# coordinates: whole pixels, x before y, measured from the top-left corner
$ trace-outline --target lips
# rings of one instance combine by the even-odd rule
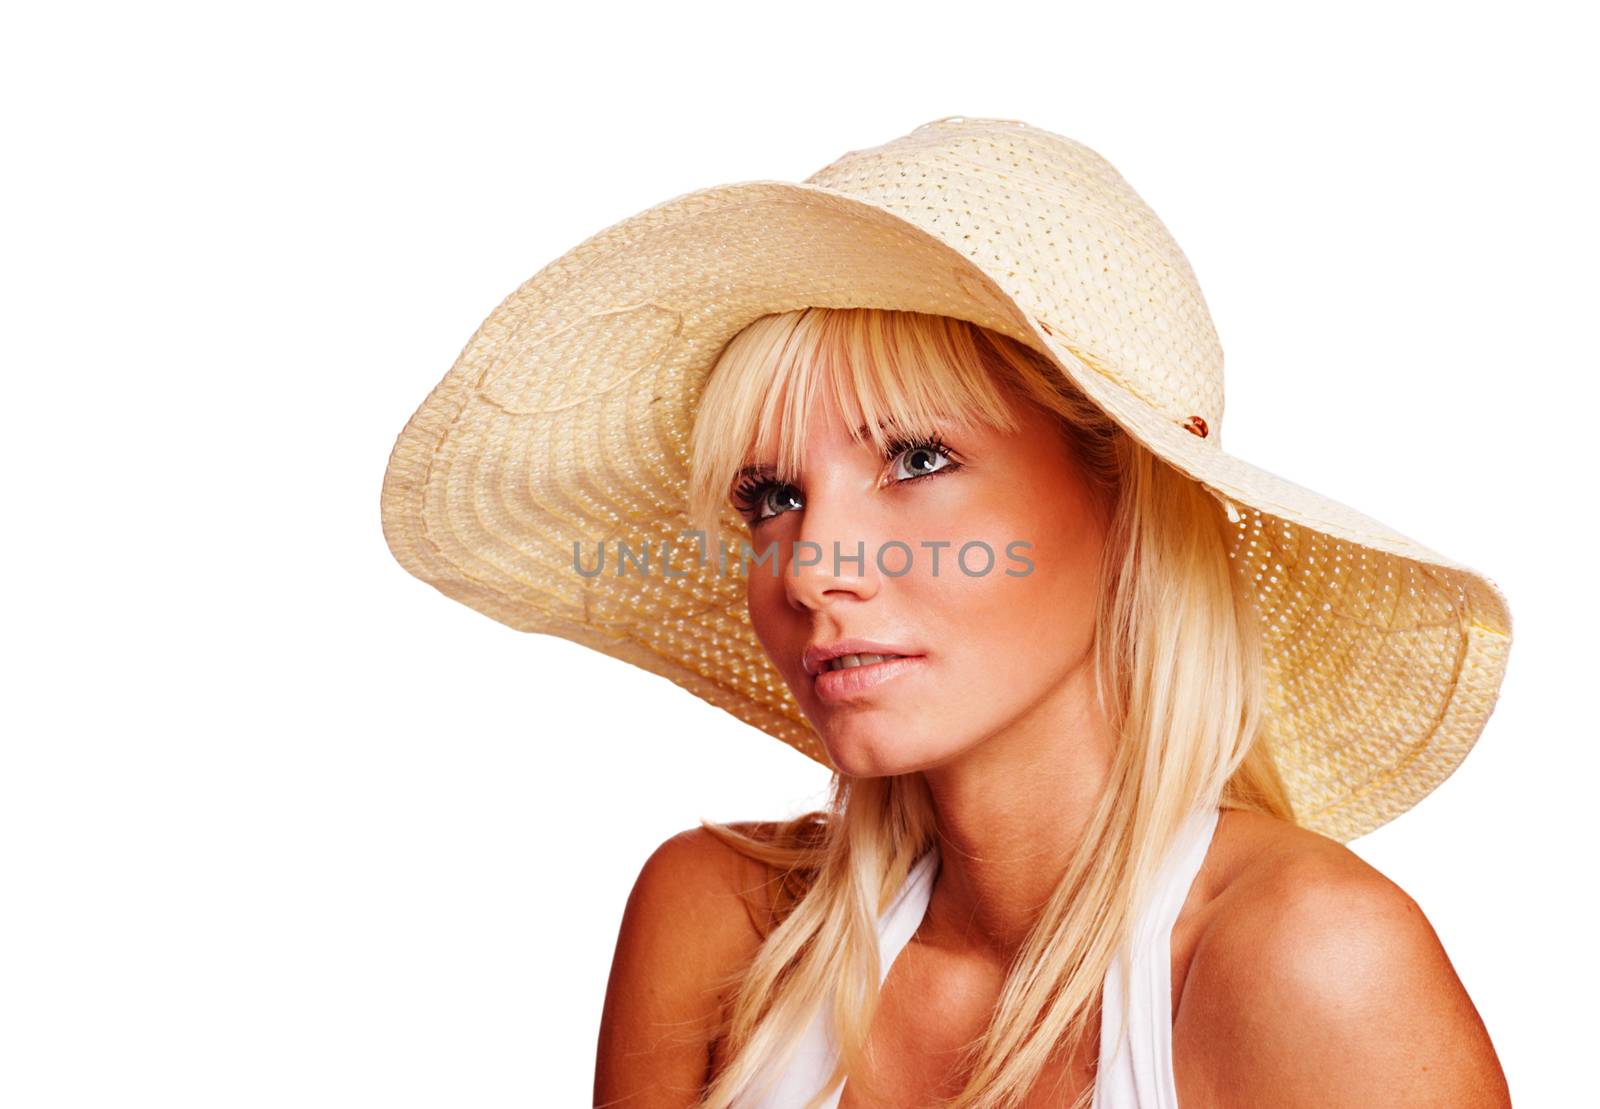
[[[904,658],[920,657],[921,652],[913,647],[885,642],[852,638],[834,641],[829,643],[815,642],[807,646],[802,657],[802,665],[807,674],[815,677],[827,671],[829,663],[832,659],[855,655],[898,656]]]
[[[854,701],[872,701],[885,685],[922,670],[928,664],[924,656],[904,656],[841,669],[824,670],[814,678],[813,689],[818,699],[827,704],[838,704]]]

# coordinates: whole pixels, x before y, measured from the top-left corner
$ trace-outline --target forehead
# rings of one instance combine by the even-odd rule
[[[1049,447],[1046,441],[1064,438],[1062,427],[1048,414],[1026,398],[1012,398],[1009,410],[1014,426],[1001,429],[975,415],[931,415],[916,426],[902,426],[889,417],[881,417],[877,422],[886,445],[921,434],[935,434],[950,438],[952,447],[969,452],[977,450],[989,457],[993,451],[1019,449],[1026,454],[1035,453],[1034,447]],[[870,425],[860,421],[859,411],[846,420],[834,405],[827,405],[825,416],[822,407],[810,412],[799,465],[804,471],[807,458],[814,458],[823,450],[858,450],[877,455]],[[737,476],[742,477],[752,473],[774,474],[781,469],[779,431],[770,431],[749,453]]]
[[[829,390],[822,390],[811,399],[804,418],[804,434],[807,442],[844,441],[852,438],[863,439],[871,434],[858,405],[851,403],[842,410]],[[764,431],[759,427],[754,428],[751,453],[765,459],[774,458],[787,435],[799,433],[800,421],[786,417],[781,407],[774,411]]]
[[[757,406],[758,416],[750,430],[749,456],[769,461],[775,457],[786,438],[797,433],[802,425],[807,441],[848,437],[851,429],[863,426],[863,416],[859,401],[848,393],[845,383],[819,373],[805,382],[793,376],[770,386],[761,404]],[[839,391],[847,394],[842,400],[836,395]]]
[[[797,452],[803,460],[808,451],[830,448],[876,451],[872,425],[864,419],[859,407],[850,404],[848,416],[844,414],[829,395],[814,402],[805,419],[803,450]],[[956,415],[949,416],[933,413],[919,419],[882,413],[875,421],[882,437],[887,441],[915,434],[995,431],[980,421]],[[781,454],[785,434],[792,424],[777,416],[763,435],[758,428],[745,458],[746,465],[771,470]]]

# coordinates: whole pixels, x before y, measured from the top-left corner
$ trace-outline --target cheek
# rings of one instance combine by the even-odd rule
[[[1026,671],[1035,665],[1058,666],[1063,659],[1074,656],[1092,640],[1102,535],[1086,523],[1090,518],[1073,497],[1073,490],[1034,491],[1018,502],[991,501],[1002,509],[971,525],[995,551],[994,567],[986,576],[968,577],[959,572],[931,583],[943,597],[929,602],[944,607],[959,624],[964,639],[992,659],[1005,659],[1008,667]],[[977,569],[986,559],[976,550],[968,566]]]
[[[1042,654],[1054,655],[1071,637],[1064,634],[1075,622],[1075,595],[1070,561],[1036,543],[1031,547],[1018,549],[1015,555],[1007,555],[1004,544],[995,547],[996,557],[989,573],[970,577],[957,567],[940,567],[940,577],[916,583],[917,607],[926,614],[936,614],[947,644],[972,660],[984,660],[991,668],[999,659],[1007,669],[1026,667]],[[988,559],[975,549],[969,554],[968,565],[975,573]]]
[[[768,655],[786,677],[793,677],[782,663],[791,650],[797,626],[804,635],[804,626],[795,624],[797,615],[788,605],[782,579],[773,577],[768,569],[760,568],[752,571],[746,583],[746,606],[754,634]]]

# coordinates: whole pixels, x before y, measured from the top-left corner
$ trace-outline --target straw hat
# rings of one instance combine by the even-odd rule
[[[596,233],[525,281],[490,314],[396,439],[381,491],[382,530],[400,564],[445,594],[516,629],[561,636],[663,676],[826,765],[827,754],[749,626],[742,575],[717,571],[715,553],[748,538],[731,506],[701,565],[686,513],[689,428],[710,366],[727,340],[760,316],[811,306],[894,308],[963,318],[1040,350],[1139,442],[1211,491],[1230,525],[1236,569],[1260,606],[1271,695],[1264,734],[1303,824],[1343,842],[1376,828],[1422,799],[1457,767],[1480,734],[1498,695],[1512,635],[1509,608],[1492,580],[1357,511],[1222,451],[1223,354],[1194,272],[1163,224],[1106,159],[1077,142],[1018,121],[947,116],[882,145],[848,152],[801,183],[757,180],[682,194]],[[591,571],[597,551],[649,550],[648,572],[580,574],[574,543]]]

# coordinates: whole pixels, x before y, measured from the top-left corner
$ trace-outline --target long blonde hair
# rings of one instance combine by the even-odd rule
[[[712,536],[735,472],[778,421],[778,481],[796,480],[807,421],[821,388],[832,387],[841,412],[859,411],[880,450],[892,430],[926,430],[938,418],[1015,430],[1011,404],[1023,397],[1056,415],[1108,517],[1094,644],[1097,697],[1120,740],[1110,776],[1073,858],[1010,967],[986,1032],[969,1044],[961,1065],[966,1081],[947,1109],[996,1109],[1019,1104],[1052,1056],[1073,1054],[1097,1026],[1101,983],[1184,817],[1203,805],[1244,808],[1293,820],[1285,790],[1257,737],[1264,697],[1256,616],[1244,586],[1235,587],[1219,504],[1209,493],[1134,441],[1042,354],[967,321],[913,312],[812,307],[760,318],[727,343],[708,379],[691,436],[690,516]],[[826,809],[762,827],[758,835],[702,819],[705,829],[779,875],[764,911],[771,927],[753,960],[730,980],[732,999],[717,1034],[728,1058],[696,1109],[724,1109],[755,1094],[781,1068],[820,1006],[830,1014],[840,1047],[839,1066],[811,1109],[850,1074],[861,1073],[880,980],[876,922],[916,860],[936,843],[936,809],[921,773],[861,778],[835,772]]]

